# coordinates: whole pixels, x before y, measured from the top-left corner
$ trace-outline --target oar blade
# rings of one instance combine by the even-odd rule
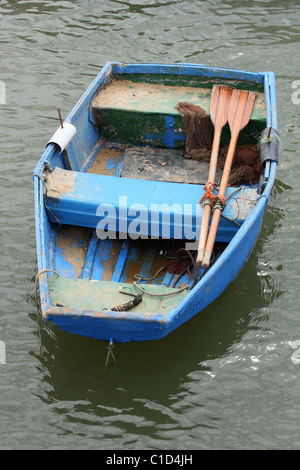
[[[210,106],[210,116],[213,123],[215,127],[218,126],[223,127],[226,125],[228,118],[228,111],[233,89],[232,87],[221,85],[214,85],[212,91]]]
[[[255,93],[249,91],[243,90],[234,89],[232,94],[228,111],[228,121],[231,131],[231,133],[236,132],[240,132],[249,122],[253,109],[256,96]]]

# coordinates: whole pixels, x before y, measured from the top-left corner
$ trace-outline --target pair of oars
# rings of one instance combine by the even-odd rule
[[[214,126],[214,136],[212,148],[208,180],[205,186],[206,192],[203,201],[203,214],[198,247],[197,264],[205,268],[209,266],[221,214],[225,204],[225,195],[234,155],[237,142],[240,131],[248,124],[252,113],[255,99],[255,93],[247,91],[235,89],[231,87],[220,85],[213,85],[210,108],[210,114],[212,122]],[[231,138],[223,170],[223,172],[217,197],[213,192],[215,185],[215,178],[221,134],[223,128],[228,121],[231,133]],[[210,216],[213,207],[213,214],[209,232],[208,234]]]

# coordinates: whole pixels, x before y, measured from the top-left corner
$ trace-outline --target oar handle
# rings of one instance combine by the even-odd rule
[[[213,213],[210,229],[205,248],[205,251],[203,256],[202,267],[206,269],[208,268],[213,250],[215,240],[218,228],[218,226],[221,214],[221,209],[220,211],[217,207]]]
[[[233,160],[235,152],[237,142],[239,134],[238,132],[233,132],[228,149],[228,150],[223,170],[222,177],[220,183],[218,195],[222,197],[225,197],[226,190],[231,170]]]
[[[197,265],[199,265],[202,263],[204,254],[205,246],[206,241],[208,232],[210,216],[211,212],[211,205],[209,204],[205,204],[203,210],[202,220],[200,233],[198,247],[197,259],[196,260]]]

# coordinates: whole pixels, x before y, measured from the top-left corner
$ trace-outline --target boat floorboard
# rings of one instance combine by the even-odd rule
[[[109,310],[132,300],[132,297],[123,293],[125,291],[137,295],[141,293],[134,285],[126,283],[116,283],[103,281],[95,282],[91,282],[85,279],[68,279],[50,275],[48,280],[50,291],[50,300],[53,307],[59,307],[79,310],[80,311],[102,311]],[[158,314],[165,315],[181,301],[184,299],[188,292],[187,290],[181,291],[175,289],[152,285],[146,285],[142,288],[151,295],[143,295],[143,301],[130,309],[130,312],[137,312],[143,314]]]
[[[205,184],[208,178],[209,166],[209,162],[203,162],[194,160],[186,157],[184,152],[176,149],[167,149],[144,147],[138,147],[129,145],[123,146],[117,144],[105,142],[96,154],[86,173],[114,176],[121,176],[126,178],[183,183],[196,184]],[[221,169],[217,169],[215,181],[219,184],[222,173]]]

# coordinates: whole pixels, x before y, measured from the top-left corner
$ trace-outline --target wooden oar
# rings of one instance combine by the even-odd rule
[[[221,85],[214,85],[212,91],[210,106],[210,115],[214,128],[214,137],[212,147],[210,164],[208,178],[207,182],[204,188],[206,192],[201,200],[201,204],[203,201],[203,211],[201,227],[198,245],[197,264],[200,265],[203,260],[204,250],[206,242],[212,205],[211,195],[215,185],[215,178],[220,141],[222,129],[226,124],[228,119],[228,109],[233,88]]]
[[[225,195],[234,155],[238,137],[240,132],[249,122],[253,109],[255,98],[255,93],[246,91],[234,89],[232,94],[228,111],[228,121],[231,132],[231,138],[227,154],[222,176],[219,188],[218,197],[214,207],[214,211],[203,258],[202,266],[206,268],[209,266],[217,231],[221,213],[225,204]]]

